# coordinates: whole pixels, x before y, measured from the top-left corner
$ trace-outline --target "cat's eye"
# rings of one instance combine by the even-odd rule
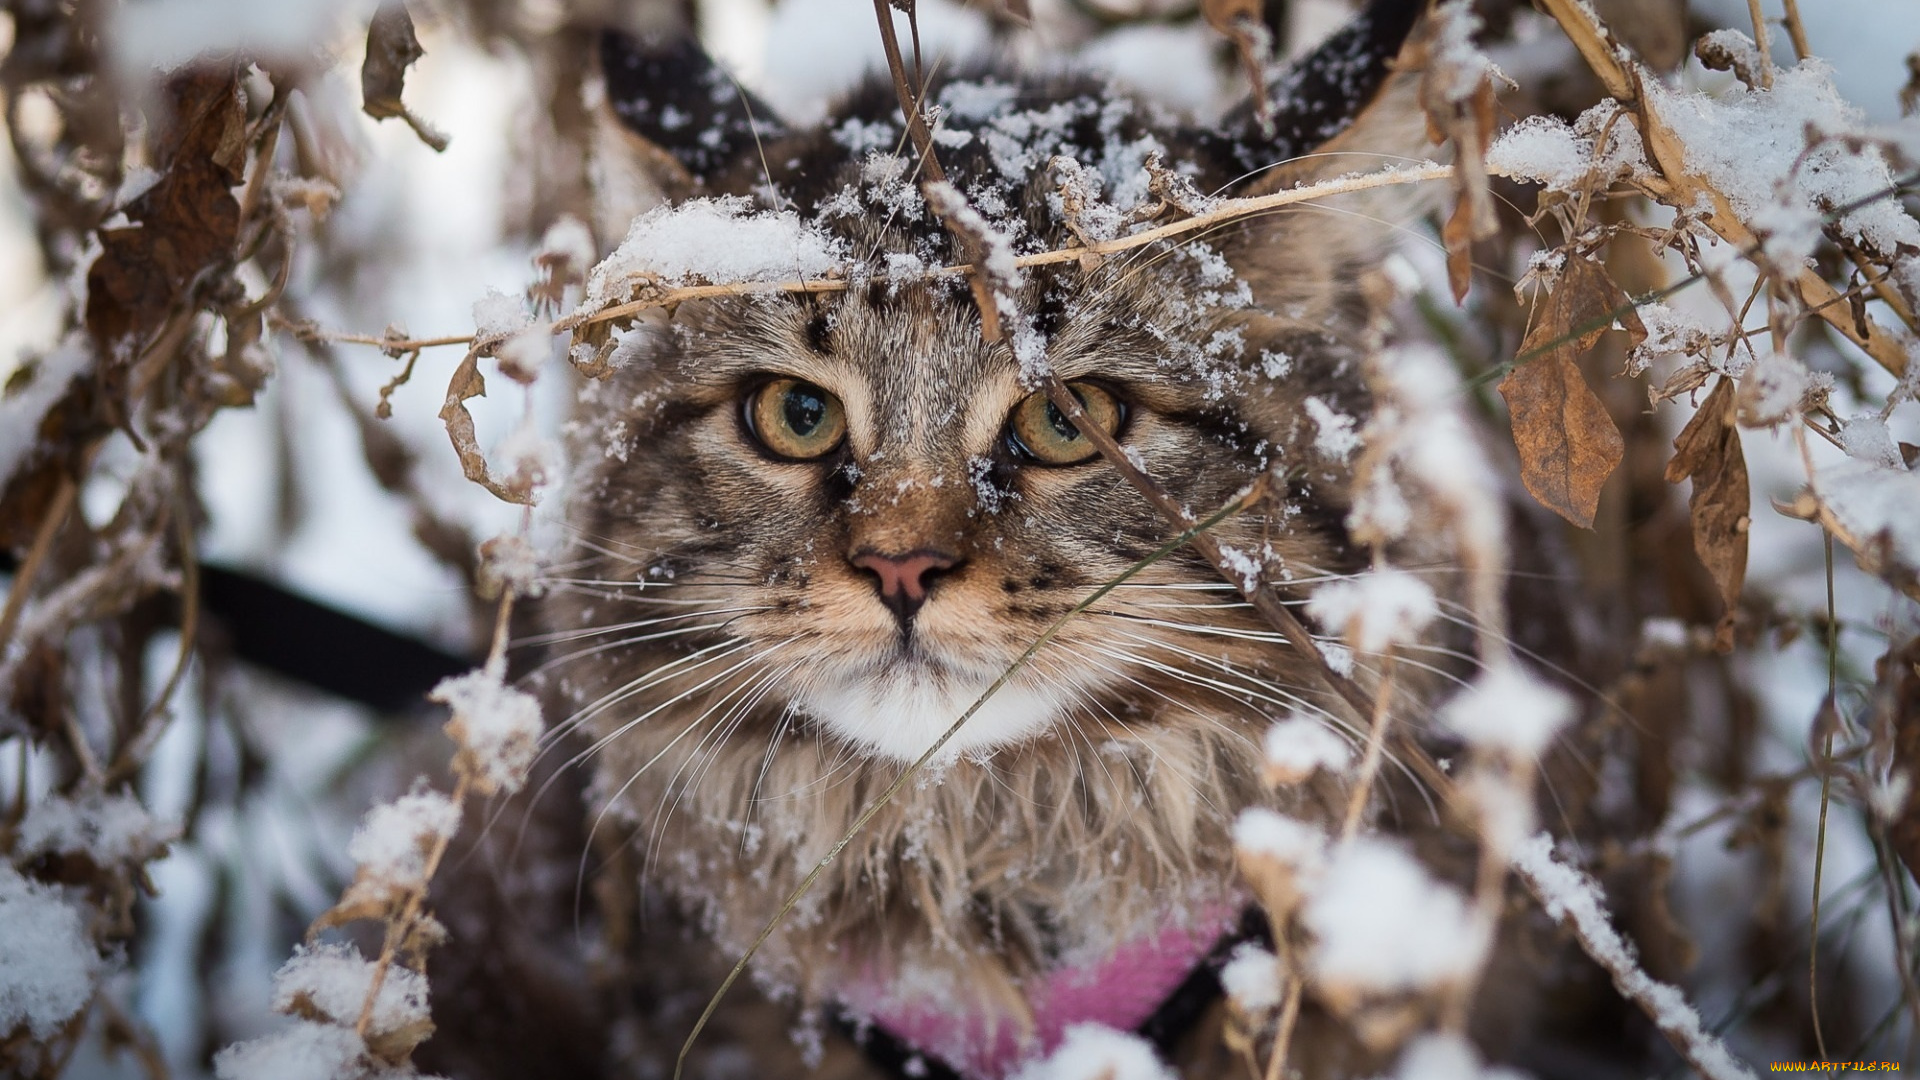
[[[746,398],[744,413],[749,430],[766,449],[782,458],[803,460],[821,457],[840,446],[846,431],[845,413],[838,398],[818,386],[793,378],[777,378],[757,386]]]
[[[1048,465],[1071,465],[1090,460],[1098,451],[1043,393],[1033,393],[1019,403],[1009,419],[1008,432],[1018,451],[1037,462]],[[1124,416],[1123,404],[1112,393],[1091,382],[1076,382],[1067,384],[1090,420],[1111,436],[1117,434]]]

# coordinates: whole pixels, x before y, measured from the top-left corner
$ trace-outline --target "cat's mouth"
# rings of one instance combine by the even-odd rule
[[[828,735],[870,755],[911,763],[933,746],[964,714],[967,718],[936,754],[936,760],[979,755],[1029,740],[1046,732],[1088,688],[1020,673],[995,690],[994,684],[1006,670],[1005,664],[968,664],[938,652],[915,638],[904,638],[882,656],[862,662],[823,662],[801,679],[794,702]]]

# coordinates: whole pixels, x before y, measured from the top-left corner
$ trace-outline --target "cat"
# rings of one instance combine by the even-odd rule
[[[966,259],[915,183],[920,171],[891,82],[870,82],[813,129],[790,129],[738,89],[686,37],[605,34],[600,52],[608,106],[622,128],[600,168],[616,222],[647,201],[730,196],[764,212],[785,212],[844,255],[845,290],[697,299],[643,318],[618,350],[618,371],[582,391],[567,519],[575,545],[538,617],[551,649],[539,670],[550,716],[588,740],[596,843],[621,854],[650,915],[632,975],[661,1023],[644,1034],[669,1061],[705,994],[839,837],[1042,633],[1178,533],[1048,402],[1007,343],[989,343],[965,281],[914,273]],[[832,1075],[1006,1076],[1084,1019],[1149,1033],[1194,1076],[1241,1069],[1196,1015],[1224,945],[1247,936],[1229,832],[1238,811],[1260,804],[1327,821],[1346,797],[1333,780],[1276,794],[1260,783],[1261,735],[1293,709],[1352,726],[1312,673],[1197,553],[1178,546],[1053,631],[1053,636],[854,837],[759,950],[745,988],[722,1010],[696,1064],[784,1076],[803,1059]],[[1347,205],[1260,216],[1124,255],[1027,269],[1015,306],[1089,416],[1197,515],[1225,506],[1263,477],[1278,497],[1215,530],[1290,601],[1366,562],[1344,531],[1350,466],[1326,440],[1366,415],[1363,278],[1417,204],[1398,192]],[[1247,196],[1429,150],[1402,51],[1425,0],[1380,0],[1274,84],[1270,129],[1245,105],[1211,128],[1183,123],[1090,81],[967,70],[930,79],[939,165],[972,206],[1022,253],[1066,247],[1099,221],[1063,209],[1060,179],[1089,176],[1110,216],[1150,205],[1148,159],[1197,192]],[[786,1038],[807,1016],[837,1021],[855,1038]]]

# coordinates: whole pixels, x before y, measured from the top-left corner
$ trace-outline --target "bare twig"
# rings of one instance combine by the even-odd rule
[[[1734,1058],[1716,1036],[1704,1029],[1697,1013],[1689,1006],[1676,988],[1653,979],[1635,963],[1628,945],[1608,920],[1603,898],[1597,886],[1582,873],[1553,859],[1550,840],[1544,834],[1520,848],[1511,866],[1549,914],[1572,932],[1586,953],[1608,972],[1617,990],[1642,1010],[1666,1035],[1673,1048],[1707,1080],[1752,1080],[1752,1073]]]
[[[74,504],[77,488],[73,478],[62,471],[58,487],[36,532],[32,545],[17,571],[6,599],[4,609],[0,609],[0,656],[4,656],[41,566],[45,561],[54,539],[65,522]]]

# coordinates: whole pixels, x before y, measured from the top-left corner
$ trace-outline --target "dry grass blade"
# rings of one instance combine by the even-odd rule
[[[1906,792],[1888,829],[1889,841],[1910,875],[1920,882],[1920,785],[1913,778],[1920,778],[1920,638],[1914,638],[1898,651],[1890,650],[1882,662],[1887,666],[1882,678],[1890,689],[1888,706],[1891,712],[1892,766],[1896,773],[1909,778]]]

